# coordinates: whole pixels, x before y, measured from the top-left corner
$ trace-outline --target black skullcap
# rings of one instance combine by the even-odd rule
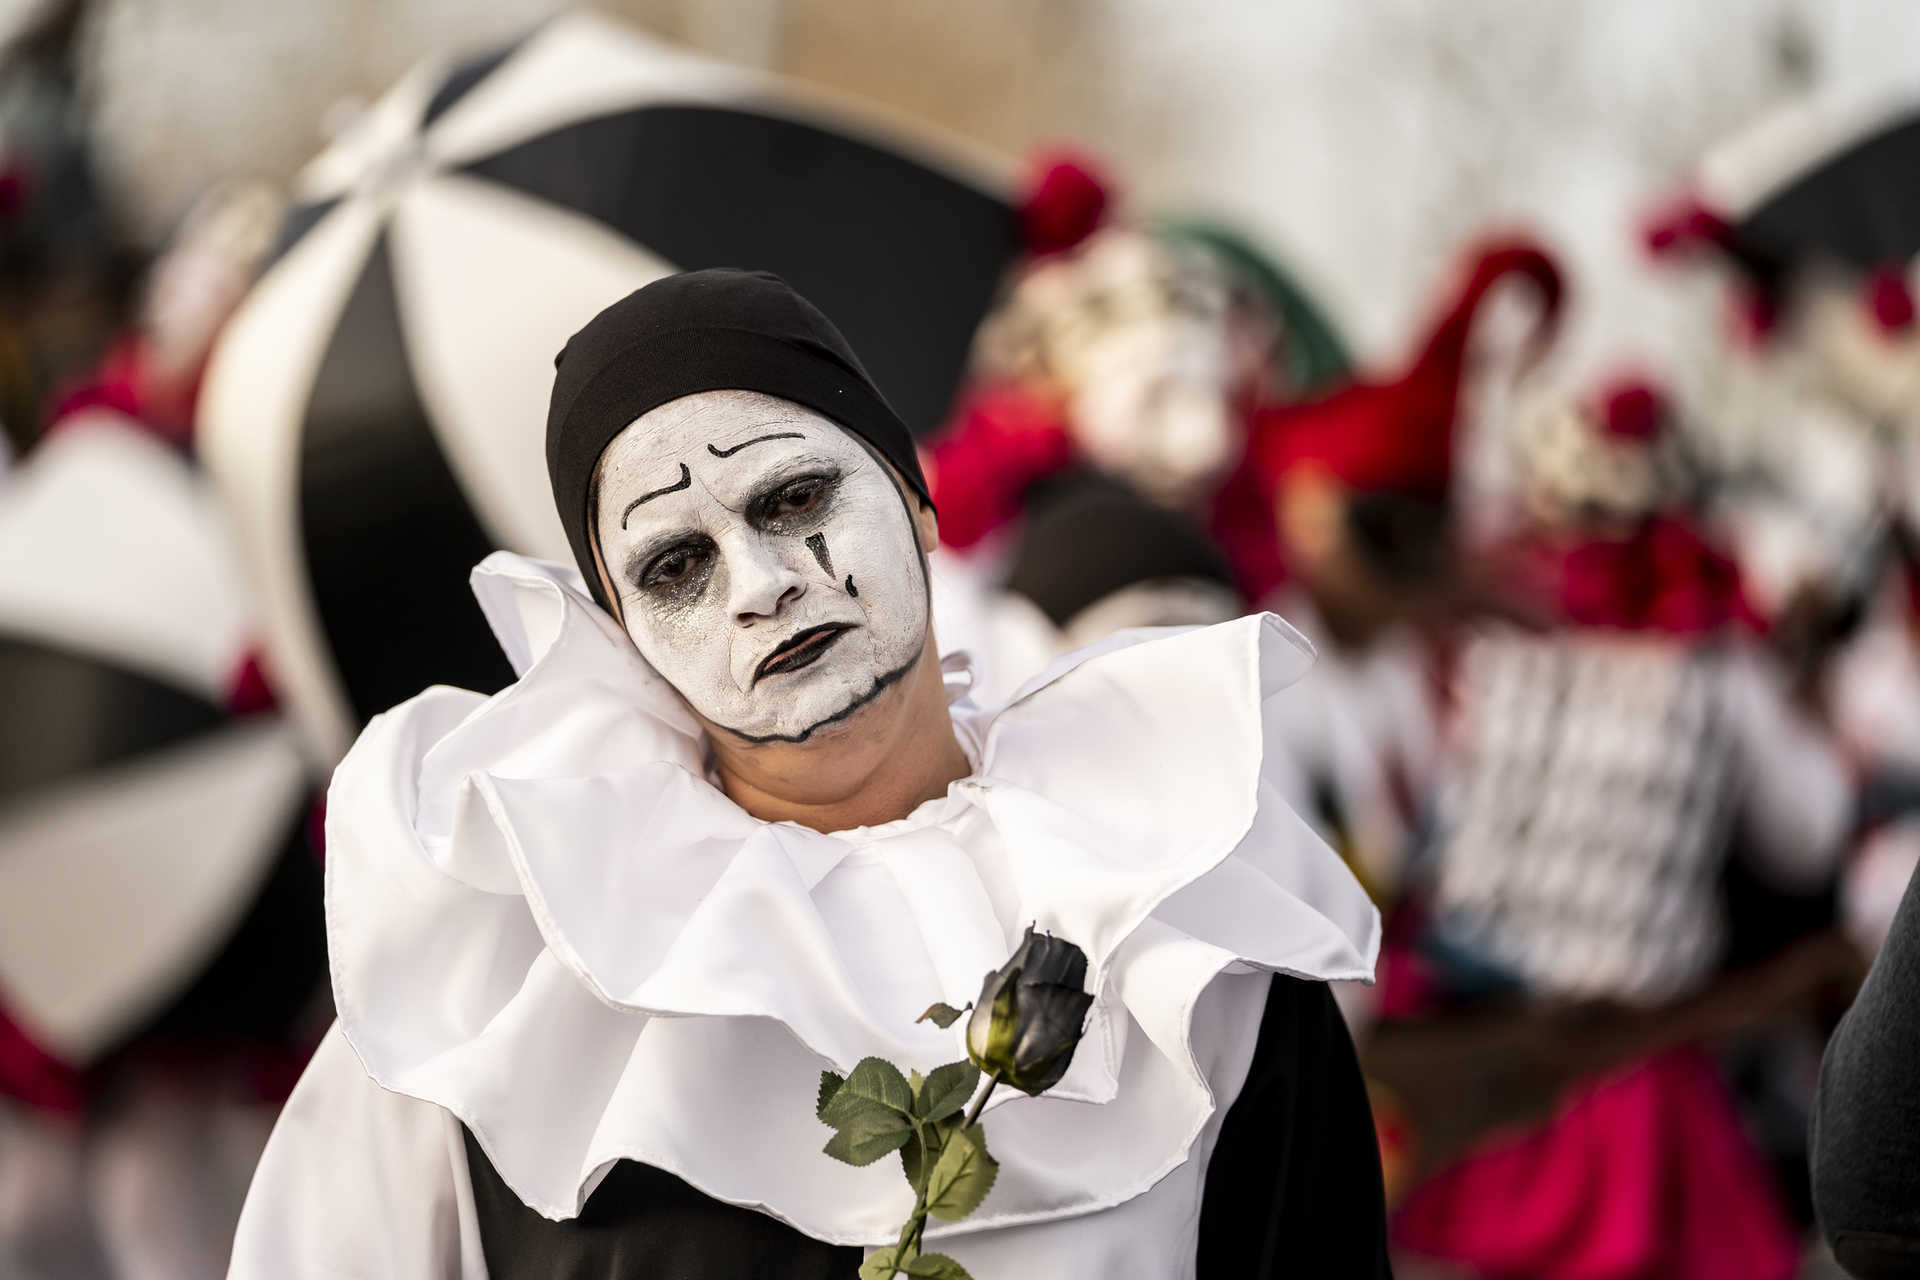
[[[589,500],[592,476],[600,456],[615,437],[642,414],[671,401],[703,391],[744,389],[783,398],[823,414],[864,441],[895,467],[921,499],[932,505],[909,430],[889,405],[833,323],[776,275],[732,269],[704,269],[660,278],[612,304],[571,337],[557,357],[545,444],[550,480],[559,515],[579,567],[597,601],[608,608],[591,553]]]

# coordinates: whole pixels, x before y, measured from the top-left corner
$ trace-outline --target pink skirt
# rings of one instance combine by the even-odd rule
[[[1741,1129],[1735,1109],[1711,1063],[1697,1050],[1683,1048],[1584,1087],[1543,1128],[1488,1140],[1479,1150],[1414,1189],[1395,1216],[1391,1229],[1396,1246],[1417,1255],[1452,1263],[1488,1280],[1791,1280],[1801,1251],[1772,1177]]]

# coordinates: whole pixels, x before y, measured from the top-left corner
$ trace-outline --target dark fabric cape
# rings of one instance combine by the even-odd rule
[[[1209,1165],[1199,1231],[1197,1280],[1271,1280],[1306,1276],[1364,1280],[1391,1275],[1385,1236],[1382,1181],[1369,1105],[1350,1037],[1326,984],[1274,977],[1255,1053],[1244,1089],[1228,1113]],[[822,1244],[762,1213],[712,1200],[669,1173],[635,1162],[619,1163],[595,1191],[578,1219],[551,1222],[518,1202],[468,1133],[466,1148],[486,1262],[492,1280],[816,1280],[853,1280],[863,1255],[860,1248]]]
[[[1822,1064],[1812,1128],[1812,1191],[1819,1219],[1839,1261],[1850,1275],[1870,1280],[1920,1277],[1920,874],[1908,886],[1890,932],[1856,1000],[1831,1039]]]

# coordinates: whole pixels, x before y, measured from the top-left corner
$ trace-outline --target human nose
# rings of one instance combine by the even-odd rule
[[[745,539],[735,550],[731,559],[729,609],[739,626],[750,626],[761,619],[774,617],[782,607],[798,599],[806,589],[806,578],[777,554],[776,549],[757,539]]]

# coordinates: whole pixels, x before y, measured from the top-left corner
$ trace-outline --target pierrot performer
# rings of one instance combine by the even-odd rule
[[[1306,642],[1267,614],[1200,629],[1128,633],[1062,659],[1000,707],[974,705],[965,655],[939,655],[930,618],[927,559],[937,524],[909,434],[829,321],[775,276],[710,269],[659,279],[596,316],[559,355],[546,442],[552,488],[576,567],[496,553],[474,570],[473,588],[519,678],[494,697],[437,686],[373,720],[335,774],[328,806],[327,922],[337,1016],[264,1151],[237,1234],[231,1276],[851,1280],[916,1207],[896,1156],[859,1167],[829,1157],[815,1099],[822,1076],[877,1056],[922,1073],[964,1054],[964,1027],[917,1020],[934,1002],[965,1006],[1033,927],[1082,948],[1092,1003],[1064,1077],[1038,1096],[1007,1087],[983,1096],[998,1177],[970,1217],[926,1224],[925,1241],[981,1280],[1387,1276],[1380,1174],[1365,1087],[1327,982],[1371,979],[1378,916],[1341,862],[1281,799],[1272,695],[1310,665]]]

